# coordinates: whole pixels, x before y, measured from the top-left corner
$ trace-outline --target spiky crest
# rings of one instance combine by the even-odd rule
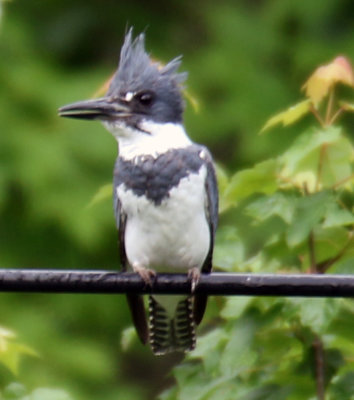
[[[177,71],[181,63],[181,57],[176,57],[164,66],[159,63],[152,60],[145,49],[145,34],[141,32],[133,41],[133,30],[131,27],[125,37],[120,56],[119,66],[110,86],[107,95],[118,95],[125,92],[134,92],[151,87],[156,88],[163,87],[167,90],[175,89],[180,90],[180,85],[187,79],[187,73],[178,73]]]

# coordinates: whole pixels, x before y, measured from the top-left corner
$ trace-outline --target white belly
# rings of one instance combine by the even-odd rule
[[[156,205],[151,201],[142,196],[138,197],[130,190],[126,191],[122,185],[118,189],[118,195],[123,209],[127,216],[125,235],[125,248],[128,261],[130,265],[138,265],[156,270],[158,272],[186,272],[194,267],[201,268],[209,250],[210,242],[210,232],[205,213],[205,189],[204,185],[206,172],[206,167],[202,167],[199,173],[181,179],[178,186],[170,191],[170,196],[164,199],[160,205]]]

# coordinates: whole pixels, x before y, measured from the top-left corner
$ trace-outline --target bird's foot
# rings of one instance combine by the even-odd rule
[[[145,284],[151,287],[152,287],[154,281],[156,277],[156,273],[154,270],[144,267],[139,264],[139,265],[136,264],[132,266],[134,272],[139,274],[140,278],[141,277]]]
[[[196,266],[188,271],[188,278],[190,279],[191,283],[191,293],[193,294],[195,291],[195,289],[200,279],[201,273],[200,271]]]

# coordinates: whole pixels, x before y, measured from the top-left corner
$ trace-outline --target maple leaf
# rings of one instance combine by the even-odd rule
[[[305,92],[307,97],[316,105],[326,96],[333,85],[337,83],[341,83],[351,87],[354,87],[354,75],[352,67],[347,58],[343,56],[338,56],[331,62],[329,64],[318,67],[315,71],[305,83],[302,88]]]
[[[290,107],[286,110],[275,115],[268,120],[263,127],[260,132],[260,134],[277,124],[281,123],[285,126],[289,125],[295,122],[303,116],[310,111],[311,104],[311,100],[307,99],[294,105]]]

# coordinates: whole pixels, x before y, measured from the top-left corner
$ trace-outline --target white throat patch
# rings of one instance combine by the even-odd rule
[[[149,121],[142,121],[139,125],[144,132],[134,129],[122,124],[115,124],[104,122],[105,127],[115,136],[119,144],[119,155],[128,160],[140,155],[149,155],[156,157],[160,154],[172,149],[187,147],[192,143],[186,133],[182,124],[168,123],[156,123]]]

